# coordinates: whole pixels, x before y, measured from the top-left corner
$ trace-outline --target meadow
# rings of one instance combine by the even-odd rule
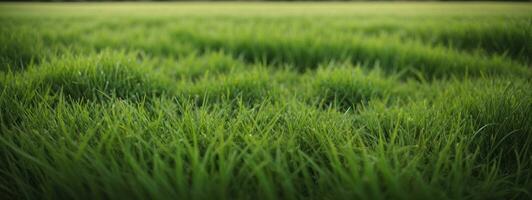
[[[303,3],[230,3],[1,3],[0,9],[0,195],[5,199],[532,199],[532,3],[461,2]]]

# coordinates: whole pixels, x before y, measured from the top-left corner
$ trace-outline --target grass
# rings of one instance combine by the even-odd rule
[[[0,3],[0,195],[8,199],[176,199],[531,199],[532,195],[532,75],[531,67],[532,9],[531,3],[259,3],[49,3]]]

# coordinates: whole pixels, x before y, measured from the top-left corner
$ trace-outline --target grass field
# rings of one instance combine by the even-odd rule
[[[6,199],[532,199],[532,3],[295,3],[108,3],[0,4],[0,196]]]

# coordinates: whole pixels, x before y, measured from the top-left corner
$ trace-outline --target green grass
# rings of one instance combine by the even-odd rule
[[[528,3],[256,3],[102,3],[0,4],[0,196],[11,199],[346,199],[532,199],[532,44],[532,4]]]

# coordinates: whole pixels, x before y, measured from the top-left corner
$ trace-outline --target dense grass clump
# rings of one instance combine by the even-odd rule
[[[532,199],[532,72],[530,66],[532,5],[525,3],[299,3],[289,4],[267,3],[217,3],[213,4],[193,3],[54,4],[0,4],[0,166],[0,197],[7,199],[443,199]]]
[[[44,47],[41,41],[37,39],[35,35],[32,35],[31,30],[23,30],[25,31],[11,32],[13,33],[2,31],[0,33],[0,64],[1,62],[0,71],[17,71],[22,70],[28,67],[31,63],[35,63],[39,61],[39,58],[43,57],[45,53]]]
[[[198,103],[203,104],[210,102],[231,101],[235,102],[236,101],[248,104],[253,104],[262,102],[266,100],[275,100],[278,96],[275,92],[273,86],[275,84],[268,75],[268,71],[260,69],[244,73],[236,73],[215,78],[206,77],[193,84],[185,84],[181,86],[184,90],[183,93],[195,99]]]
[[[164,93],[173,93],[170,83],[164,81],[168,78],[156,73],[148,67],[143,67],[138,62],[135,57],[121,53],[100,53],[102,54],[79,56],[66,55],[56,58],[27,70],[20,78],[27,80],[27,84],[23,84],[21,89],[32,90],[43,92],[49,90],[56,93],[61,93],[65,96],[74,100],[103,100],[115,98],[122,99],[138,99],[154,96],[159,96]]]
[[[529,91],[529,83],[518,81],[495,81],[488,81],[468,83],[453,88],[452,93],[444,98],[448,98],[455,95],[456,100],[461,102],[460,106],[453,107],[449,110],[454,113],[464,115],[472,129],[477,130],[471,137],[472,142],[476,144],[482,159],[491,160],[500,156],[501,159],[499,164],[507,170],[519,170],[521,162],[526,162],[531,155],[530,146],[532,141],[531,128],[532,119],[529,114],[532,110],[532,92]]]
[[[224,54],[223,52],[215,52],[213,53],[206,53],[200,56],[193,54],[189,55],[191,56],[184,57],[178,60],[175,68],[166,68],[168,73],[175,74],[175,77],[181,79],[189,79],[196,80],[204,76],[216,76],[222,74],[226,74],[238,70],[242,70],[244,64],[239,60],[233,58],[232,56]]]
[[[321,105],[339,107],[344,109],[355,108],[357,104],[364,104],[373,99],[380,99],[400,96],[400,83],[392,78],[384,79],[379,71],[373,71],[370,73],[365,73],[359,68],[343,68],[330,69],[319,69],[312,78],[315,83],[312,85],[313,89],[312,94],[317,97],[317,99]]]

